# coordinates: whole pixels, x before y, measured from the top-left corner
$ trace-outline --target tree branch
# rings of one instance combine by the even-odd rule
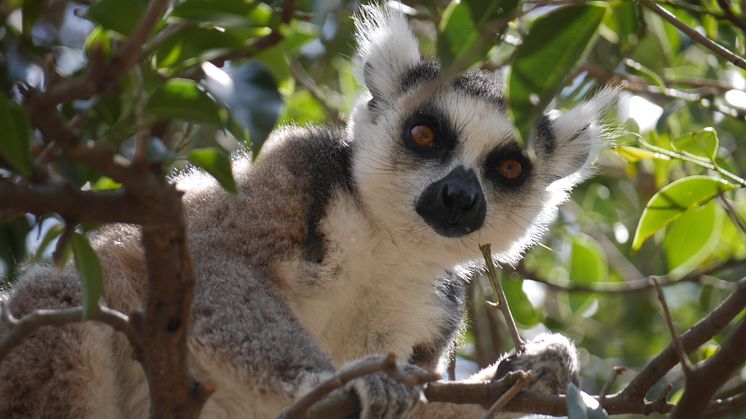
[[[294,419],[306,417],[327,417],[332,414],[340,417],[359,412],[359,404],[354,405],[355,411],[346,411],[353,406],[353,403],[340,402],[332,407],[333,413],[323,409],[321,413],[317,412],[304,416],[311,407],[332,392],[342,387],[353,379],[378,372],[383,372],[403,383],[413,385],[423,384],[440,378],[439,374],[429,372],[407,371],[399,367],[393,354],[382,357],[368,358],[342,369],[332,377],[324,381],[297,401],[280,415],[277,419]],[[340,399],[355,399],[354,395],[347,393],[341,393]]]
[[[732,290],[737,287],[733,282],[719,279],[709,275],[734,264],[745,262],[742,260],[729,260],[701,270],[695,271],[680,278],[676,278],[668,276],[650,276],[622,282],[601,282],[589,284],[580,284],[576,283],[551,281],[543,278],[535,272],[531,271],[520,265],[513,271],[518,273],[525,279],[543,284],[550,288],[558,291],[573,292],[588,292],[606,294],[626,294],[646,291],[655,287],[652,279],[658,281],[661,286],[670,286],[682,283],[691,282],[726,290]]]
[[[689,38],[710,50],[721,57],[741,68],[746,70],[746,60],[701,34],[681,21],[674,15],[662,7],[649,0],[641,0],[641,3],[650,10],[686,34]]]
[[[688,374],[684,393],[671,414],[671,419],[681,419],[693,417],[702,417],[709,401],[716,392],[729,378],[737,367],[746,362],[746,320],[742,320],[730,338],[725,342],[714,356]]]
[[[738,281],[736,289],[717,307],[706,317],[679,337],[685,352],[689,353],[705,343],[729,324],[746,306],[746,278]],[[668,347],[652,360],[639,372],[622,392],[623,395],[636,396],[641,397],[678,362],[678,357],[672,342]]]
[[[727,0],[717,0],[718,4],[723,11],[723,18],[729,21],[746,33],[746,22],[740,16],[736,16],[731,6]]]
[[[0,362],[18,345],[27,337],[40,328],[46,326],[62,326],[83,321],[83,307],[48,310],[36,310],[18,319],[14,318],[10,311],[6,301],[0,301],[0,315],[4,321],[12,325],[10,330],[0,341]],[[142,347],[140,339],[130,323],[127,316],[115,310],[105,307],[99,307],[92,315],[91,320],[106,324],[125,335],[137,353]]]
[[[140,211],[140,207],[132,202],[131,198],[124,190],[106,191],[84,191],[66,181],[54,180],[44,183],[32,183],[21,180],[16,180],[0,177],[0,221],[5,221],[11,218],[27,213],[42,216],[55,213],[67,220],[74,220],[78,222],[107,223],[119,222],[123,223],[144,224],[147,220]]]

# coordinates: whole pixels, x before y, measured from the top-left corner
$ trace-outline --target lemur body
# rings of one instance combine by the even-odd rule
[[[437,65],[421,59],[415,39],[401,14],[365,6],[358,22],[359,52],[355,61],[369,93],[356,108],[347,129],[287,128],[274,133],[254,165],[246,155],[236,159],[233,170],[240,194],[229,196],[210,176],[194,170],[174,180],[184,196],[190,248],[198,277],[189,342],[191,366],[198,378],[213,382],[218,388],[203,410],[204,418],[265,418],[272,417],[344,364],[369,355],[389,353],[424,368],[434,369],[442,353],[453,343],[461,325],[464,285],[457,266],[480,258],[478,244],[490,242],[499,261],[514,261],[538,237],[571,187],[584,178],[600,143],[597,116],[606,99],[586,103],[553,120],[543,118],[537,129],[535,162],[525,158],[512,138],[513,128],[505,114],[499,80],[484,72],[470,72],[440,87],[431,98],[421,90],[440,74]],[[51,417],[132,418],[148,415],[147,385],[141,367],[133,360],[125,339],[101,324],[88,323],[38,332],[0,363],[0,417]],[[126,313],[141,306],[146,281],[138,228],[130,225],[103,228],[93,241],[106,270],[105,303]],[[26,271],[9,297],[12,312],[18,316],[37,308],[53,308],[80,304],[80,288],[74,272],[36,266]],[[401,417],[413,412],[418,392],[379,374],[353,381],[348,387],[361,400],[363,418]],[[551,369],[539,384],[556,393],[578,372],[572,344],[551,337],[537,356],[513,363]],[[483,377],[512,367],[507,362],[483,372]]]

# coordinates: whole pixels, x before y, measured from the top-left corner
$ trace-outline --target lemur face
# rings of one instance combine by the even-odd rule
[[[393,237],[422,246],[422,251],[435,253],[440,260],[472,258],[478,256],[478,244],[489,243],[502,261],[513,261],[540,234],[571,187],[587,175],[591,161],[600,146],[600,129],[596,121],[598,112],[611,95],[580,106],[557,118],[543,117],[536,126],[535,157],[530,159],[513,138],[513,127],[505,112],[501,83],[498,77],[487,72],[473,71],[442,84],[433,93],[431,83],[441,75],[437,63],[421,59],[416,41],[399,13],[383,14],[377,9],[364,7],[358,25],[359,55],[355,58],[359,74],[370,93],[357,107],[352,118],[353,158],[353,178],[368,214]]]

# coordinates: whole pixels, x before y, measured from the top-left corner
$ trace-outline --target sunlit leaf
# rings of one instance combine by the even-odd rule
[[[567,395],[566,401],[569,419],[608,419],[608,415],[606,412],[596,399],[581,390],[572,383],[568,384],[566,395]]]
[[[704,262],[713,251],[721,237],[723,222],[723,211],[713,200],[701,207],[691,209],[685,212],[669,226],[663,241],[663,248],[666,254],[666,259],[670,277],[679,278],[694,270]]]
[[[97,180],[92,186],[93,190],[101,191],[110,190],[117,190],[122,188],[121,184],[108,177],[103,176]]]
[[[79,274],[82,283],[83,299],[83,318],[88,320],[98,307],[98,302],[103,292],[103,271],[100,260],[95,252],[90,245],[86,237],[78,233],[73,233],[71,241],[75,264]]]
[[[31,175],[32,169],[31,146],[31,135],[30,126],[26,114],[21,107],[11,102],[2,94],[0,94],[0,127],[2,127],[2,134],[0,134],[0,154],[12,167],[19,175],[27,177]]]
[[[635,147],[627,146],[618,146],[612,148],[615,152],[628,161],[634,163],[642,160],[659,159],[666,160],[670,160],[670,157],[662,154],[653,152],[648,150]]]
[[[223,187],[227,191],[235,194],[237,191],[234,179],[232,175],[230,158],[224,150],[213,147],[193,149],[188,156],[188,160],[195,165],[203,169],[212,175]]]
[[[675,181],[664,187],[651,198],[643,212],[634,237],[632,248],[636,251],[642,246],[643,242],[657,231],[678,218],[687,210],[701,206],[725,191],[735,189],[734,185],[720,179],[704,176],[692,176]]]
[[[691,156],[703,158],[713,162],[716,157],[719,144],[717,133],[712,127],[708,127],[701,130],[673,140],[671,144],[675,150]]]
[[[508,76],[507,93],[510,113],[523,140],[527,141],[531,136],[536,119],[542,114],[545,108],[562,87],[566,79],[591,44],[607,8],[598,5],[582,4],[563,7],[537,18],[521,45],[516,49],[514,57],[515,61]]]
[[[171,79],[156,89],[150,96],[144,108],[145,113],[151,116],[159,118],[174,118],[220,126],[227,120],[227,116],[222,108],[203,91],[197,85],[194,81],[185,79]]]
[[[165,40],[155,54],[157,67],[162,68],[177,67],[181,68],[194,66],[227,53],[245,48],[245,40],[231,30],[221,30],[214,28],[208,28],[188,26]]]
[[[88,10],[88,17],[106,29],[114,31],[126,36],[131,34],[139,22],[144,10],[143,3],[139,0],[102,0],[94,3]]]

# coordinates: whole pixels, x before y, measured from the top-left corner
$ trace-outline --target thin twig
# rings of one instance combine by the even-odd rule
[[[650,10],[661,17],[686,34],[689,38],[703,46],[742,69],[746,69],[746,60],[720,45],[714,42],[687,25],[680,20],[674,15],[662,7],[649,0],[641,0],[641,3]]]
[[[626,371],[626,367],[620,367],[616,366],[618,367],[613,367],[606,382],[603,387],[599,395],[599,399],[602,404],[609,393],[613,385],[619,376]]]
[[[706,317],[681,335],[680,339],[684,352],[689,353],[702,345],[726,327],[746,306],[746,277],[738,281],[736,289],[717,307]],[[622,395],[634,397],[639,396],[644,396],[656,382],[664,376],[679,360],[673,342],[654,359],[649,360],[646,366],[636,375],[622,392]]]
[[[7,301],[0,301],[0,315],[3,321],[11,324],[12,328],[0,341],[0,362],[17,346],[25,339],[41,327],[48,326],[62,326],[83,321],[83,307],[46,310],[42,309],[33,311],[17,320],[11,313]],[[91,320],[106,324],[125,335],[137,352],[141,349],[141,342],[138,335],[131,325],[127,316],[122,313],[107,307],[99,307],[92,315]]]
[[[655,278],[662,287],[671,286],[682,283],[695,283],[724,290],[733,290],[736,286],[734,282],[724,280],[710,276],[714,273],[732,266],[742,264],[746,261],[738,259],[734,259],[717,264],[705,269],[695,271],[680,278],[663,275],[653,275],[622,282],[603,282],[588,284],[577,283],[566,281],[547,280],[535,272],[527,269],[521,265],[515,270],[525,279],[543,284],[550,288],[558,291],[573,292],[589,292],[607,294],[627,294],[646,291],[655,287],[651,279]]]
[[[535,375],[531,372],[518,371],[518,375],[517,380],[490,408],[482,417],[482,419],[492,419],[507,406],[508,403],[512,400],[526,387],[530,384]]]
[[[322,106],[326,112],[329,119],[336,125],[342,124],[344,121],[340,114],[339,110],[332,104],[328,100],[317,84],[308,76],[303,68],[296,62],[292,62],[290,66],[290,71],[293,78],[301,84]]]
[[[513,317],[507,302],[506,297],[499,280],[491,252],[491,245],[489,244],[480,245],[480,249],[483,255],[487,268],[487,275],[492,285],[493,290],[497,297],[499,302],[499,307],[504,317],[507,326],[516,349],[516,353],[522,353],[525,349],[525,344],[519,334]]]
[[[683,348],[678,334],[675,329],[666,299],[662,289],[660,285],[655,278],[652,278],[652,282],[654,283],[657,293],[658,300],[660,301],[663,311],[664,318],[668,329],[671,334],[676,352],[681,364],[683,370],[686,376],[690,374],[693,368]]]
[[[742,235],[746,236],[746,226],[741,218],[735,209],[729,201],[725,197],[722,192],[719,195],[719,199],[726,213],[734,224],[738,229]]]
[[[298,400],[280,415],[277,419],[288,419],[303,418],[310,407],[328,395],[333,391],[343,387],[347,383],[354,379],[378,372],[383,372],[400,382],[411,385],[416,385],[434,381],[440,378],[439,374],[423,370],[407,371],[398,366],[394,354],[391,353],[384,357],[371,357],[343,368],[331,377],[324,381]]]

